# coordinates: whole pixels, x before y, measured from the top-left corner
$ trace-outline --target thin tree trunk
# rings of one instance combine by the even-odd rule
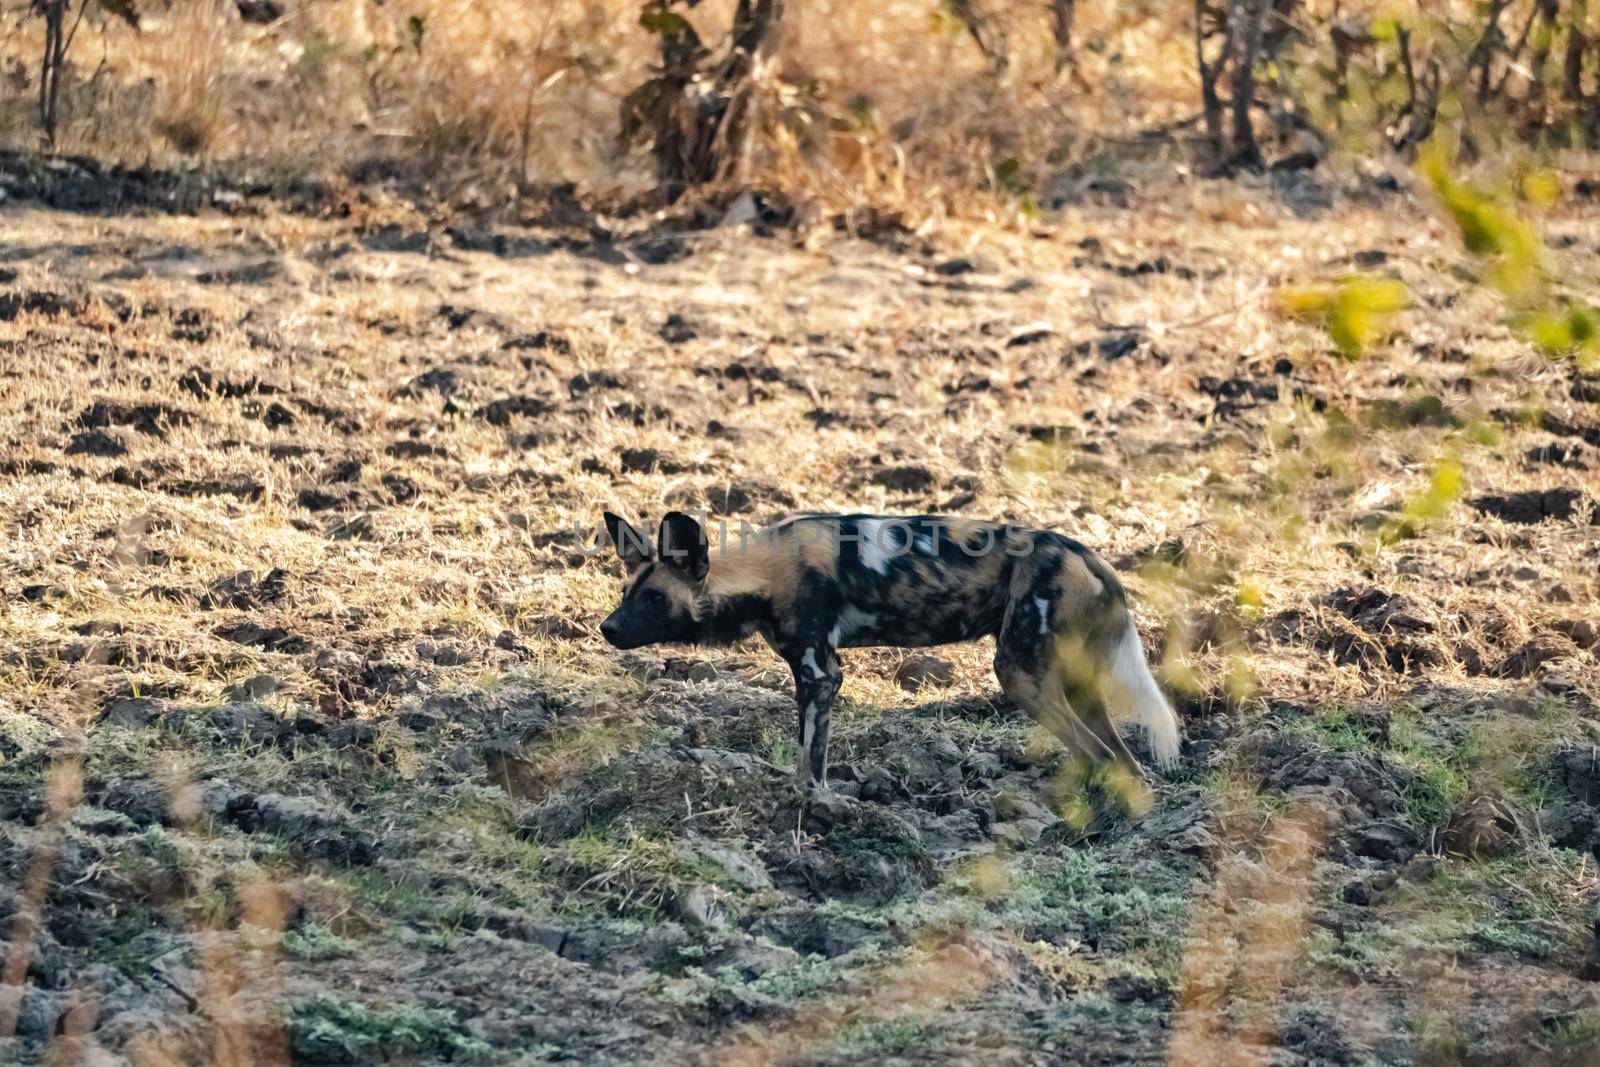
[[[1237,0],[1229,18],[1242,18],[1237,37],[1238,45],[1234,52],[1232,115],[1233,120],[1231,164],[1260,168],[1263,161],[1254,133],[1251,112],[1255,94],[1255,62],[1260,49],[1267,0]]]
[[[1220,157],[1224,151],[1223,132],[1223,108],[1217,92],[1217,79],[1226,62],[1229,36],[1224,32],[1223,49],[1215,61],[1208,62],[1205,53],[1205,43],[1207,35],[1207,17],[1218,9],[1209,6],[1206,0],[1195,0],[1195,46],[1197,67],[1201,83],[1202,110],[1208,137],[1212,143],[1214,155]]]
[[[1477,96],[1479,103],[1486,102],[1490,94],[1491,76],[1494,55],[1497,49],[1497,42],[1503,40],[1499,25],[1500,18],[1510,0],[1494,0],[1483,33],[1475,45],[1468,62],[1469,74],[1474,66],[1478,67]]]
[[[1075,14],[1076,0],[1052,0],[1051,7],[1053,37],[1056,47],[1056,65],[1058,70],[1073,61],[1072,36]]]
[[[1587,25],[1587,0],[1573,0],[1569,16],[1569,33],[1566,44],[1563,68],[1563,99],[1570,103],[1579,103],[1583,100],[1582,77],[1583,60],[1589,42],[1585,32]]]

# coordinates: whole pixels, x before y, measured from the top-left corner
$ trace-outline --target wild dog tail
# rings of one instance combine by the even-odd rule
[[[1170,770],[1177,762],[1180,746],[1180,728],[1176,714],[1160,690],[1148,667],[1140,638],[1130,615],[1124,611],[1124,629],[1114,640],[1102,682],[1103,692],[1110,710],[1118,718],[1135,722],[1145,731],[1156,763],[1163,770]]]

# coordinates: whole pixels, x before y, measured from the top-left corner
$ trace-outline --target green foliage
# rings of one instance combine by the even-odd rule
[[[1424,149],[1419,161],[1420,167],[1454,223],[1468,252],[1497,261],[1488,280],[1509,297],[1543,281],[1546,268],[1543,243],[1533,225],[1510,204],[1479,186],[1456,177],[1450,168],[1450,149],[1443,139],[1435,139]]]
[[[1538,1043],[1540,1047],[1548,1050],[1555,1063],[1591,1064],[1600,1058],[1600,1012],[1589,1009],[1543,1019],[1539,1027]]]
[[[321,995],[295,1007],[292,1022],[296,1056],[308,1059],[350,1058],[360,1063],[404,1053],[445,1053],[457,1061],[485,1060],[491,1050],[487,1044],[462,1032],[454,1015],[447,1011],[412,1005],[377,1007]]]
[[[298,928],[285,931],[282,936],[282,946],[285,953],[292,957],[309,961],[320,961],[348,956],[358,947],[356,943],[335,934],[320,923],[307,923]]]
[[[552,873],[571,888],[570,901],[574,905],[597,902],[613,915],[651,917],[681,890],[693,884],[727,885],[729,875],[715,863],[689,853],[671,839],[652,837],[625,826],[586,829],[549,851],[549,862]]]
[[[936,1050],[942,1043],[941,1027],[937,1021],[915,1014],[907,1014],[889,1018],[868,1020],[846,1027],[836,1038],[835,1047],[840,1054],[850,1057],[897,1056],[920,1053],[925,1055]]]
[[[1453,174],[1450,163],[1451,153],[1444,140],[1436,139],[1424,149],[1419,166],[1459,231],[1465,249],[1488,263],[1482,280],[1504,296],[1514,311],[1507,324],[1544,356],[1554,359],[1573,359],[1586,367],[1600,360],[1600,311],[1590,304],[1559,295],[1545,245],[1532,221],[1519,211],[1509,196],[1494,194]],[[1526,202],[1540,208],[1554,203],[1561,193],[1560,179],[1550,171],[1540,169],[1523,176],[1518,189]]]
[[[1307,959],[1317,968],[1332,968],[1356,978],[1370,977],[1389,961],[1392,949],[1371,933],[1354,929],[1340,932],[1318,927],[1311,931],[1307,947]]]
[[[1014,157],[1007,157],[995,163],[991,169],[990,185],[993,190],[1016,200],[1024,215],[1030,217],[1038,216],[1039,210],[1032,188],[1023,175],[1021,162]]]
[[[1353,273],[1329,285],[1313,285],[1292,287],[1280,293],[1280,305],[1291,317],[1316,324],[1325,330],[1342,356],[1354,360],[1388,336],[1394,316],[1409,306],[1409,294],[1403,283],[1397,280]]]
[[[1468,775],[1481,748],[1480,737],[1470,730],[1455,738],[1438,738],[1426,731],[1420,715],[1407,709],[1390,716],[1385,737],[1375,733],[1371,721],[1346,709],[1336,709],[1306,720],[1319,742],[1336,751],[1367,753],[1403,768],[1407,773],[1402,793],[1408,816],[1421,827],[1441,826],[1468,789]]]
[[[1513,316],[1510,323],[1514,331],[1527,338],[1537,351],[1551,359],[1573,359],[1585,368],[1600,362],[1600,311],[1588,304],[1569,303],[1553,309],[1528,311]]]
[[[806,956],[785,965],[769,967],[753,978],[741,966],[726,966],[709,973],[698,967],[690,967],[679,977],[656,976],[652,983],[653,991],[667,1001],[681,1006],[720,1011],[732,1008],[751,1013],[791,1009],[808,998],[837,990],[848,981],[893,958],[876,944],[867,944],[835,957]]]
[[[1400,519],[1386,523],[1379,536],[1384,544],[1391,544],[1416,536],[1426,524],[1444,517],[1463,493],[1464,481],[1463,467],[1458,456],[1450,451],[1437,462],[1424,491],[1406,502]]]

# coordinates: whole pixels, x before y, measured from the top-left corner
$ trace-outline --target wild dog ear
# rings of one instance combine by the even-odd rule
[[[684,571],[696,581],[704,578],[709,568],[709,552],[705,534],[698,522],[681,512],[674,511],[669,513],[662,519],[658,532],[657,556],[660,560]]]
[[[645,536],[625,520],[607,510],[603,515],[607,532],[624,566],[625,573],[631,574],[651,559],[649,543]]]

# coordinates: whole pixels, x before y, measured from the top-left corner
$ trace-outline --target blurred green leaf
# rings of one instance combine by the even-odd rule
[[[1510,324],[1513,330],[1528,340],[1541,354],[1553,359],[1574,359],[1585,365],[1600,357],[1600,312],[1590,305],[1572,304],[1552,310],[1529,311],[1512,317]]]
[[[1464,246],[1470,253],[1493,260],[1485,280],[1512,301],[1525,302],[1536,297],[1548,274],[1543,243],[1532,223],[1484,189],[1457,178],[1451,170],[1450,150],[1442,140],[1436,139],[1425,146],[1420,156],[1420,167],[1460,232]],[[1541,180],[1533,184],[1548,193],[1548,183]]]
[[[1464,486],[1463,466],[1453,450],[1442,457],[1435,466],[1426,490],[1405,503],[1401,519],[1386,523],[1380,535],[1383,544],[1390,544],[1417,536],[1426,524],[1443,517],[1462,495]]]
[[[1280,307],[1292,317],[1319,325],[1328,332],[1330,338],[1343,356],[1350,359],[1357,358],[1387,335],[1394,316],[1409,306],[1409,294],[1404,284],[1397,280],[1359,274],[1346,277],[1331,285],[1290,287],[1279,294]]]

